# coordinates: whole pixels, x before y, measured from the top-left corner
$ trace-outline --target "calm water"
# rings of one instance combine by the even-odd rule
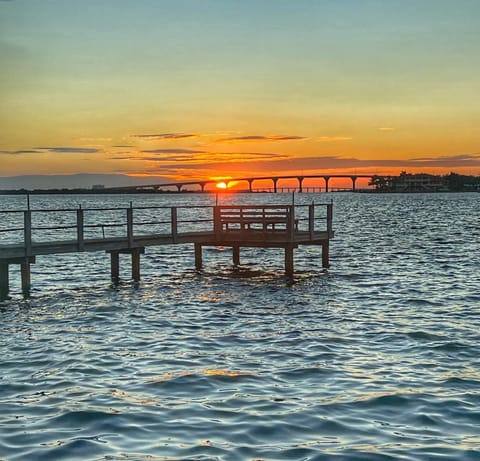
[[[192,246],[148,248],[142,260],[142,282],[137,289],[127,280],[128,260],[123,266],[125,282],[117,289],[109,286],[109,260],[104,253],[39,257],[32,269],[33,297],[28,301],[21,300],[17,268],[11,270],[12,300],[0,305],[0,459],[5,460],[313,460],[480,460],[480,194],[375,195],[333,193],[336,237],[331,246],[331,269],[322,273],[320,248],[301,248],[295,252],[297,282],[290,286],[283,277],[283,252],[275,250],[242,250],[242,270],[233,271],[229,249],[204,249],[204,273],[194,272]],[[32,197],[32,207],[92,206],[142,204],[213,204],[214,198],[205,194],[174,196]],[[291,195],[255,194],[234,197],[236,202],[291,203]],[[24,207],[24,197],[0,197],[0,209]],[[325,201],[327,195],[296,195],[295,202]]]

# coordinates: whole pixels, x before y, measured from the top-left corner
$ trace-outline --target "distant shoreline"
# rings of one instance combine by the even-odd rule
[[[31,190],[23,189],[17,190],[0,190],[0,196],[3,195],[167,195],[190,194],[215,194],[220,193],[224,194],[247,193],[274,193],[273,191],[265,190],[252,191],[246,190],[215,191],[213,190],[204,191],[198,190],[186,190],[176,191],[160,190],[156,191],[148,190],[131,190],[101,189],[97,190],[87,189],[35,189]],[[480,192],[480,190],[450,190],[428,191],[398,191],[371,189],[358,189],[355,191],[341,189],[343,190],[332,190],[327,193],[344,193],[348,192],[357,193],[379,194],[426,193],[431,193],[435,194],[442,193]],[[307,194],[313,192],[285,191],[279,193],[290,193],[295,192],[301,194]],[[326,193],[325,191],[313,193]]]
[[[216,191],[198,191],[182,190],[181,192],[175,191],[156,191],[139,189],[134,191],[130,190],[106,189],[36,189],[28,190],[30,189],[16,189],[14,190],[0,190],[0,195],[78,195],[82,194],[89,195],[122,194],[126,195],[133,194],[167,194],[190,193],[213,193]]]

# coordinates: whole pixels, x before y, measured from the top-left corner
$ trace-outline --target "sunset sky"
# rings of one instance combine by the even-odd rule
[[[292,174],[343,173],[371,174],[413,172],[480,174],[480,1],[476,0],[11,0],[0,0],[0,176],[39,174],[112,173],[161,176],[173,180]]]

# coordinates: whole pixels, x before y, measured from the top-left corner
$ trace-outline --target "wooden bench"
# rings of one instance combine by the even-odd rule
[[[218,207],[217,216],[217,228],[223,232],[234,231],[253,231],[286,232],[289,228],[290,216],[291,210],[289,206],[272,206],[270,207],[260,207],[256,208],[248,207]],[[295,230],[298,225],[298,220],[294,220],[294,224]]]

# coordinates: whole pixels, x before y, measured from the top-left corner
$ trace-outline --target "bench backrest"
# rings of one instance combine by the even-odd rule
[[[250,230],[271,228],[281,230],[287,230],[291,221],[292,207],[287,205],[280,205],[278,206],[261,206],[257,207],[247,206],[220,206],[216,207],[215,219],[215,223],[217,231],[239,230]]]

